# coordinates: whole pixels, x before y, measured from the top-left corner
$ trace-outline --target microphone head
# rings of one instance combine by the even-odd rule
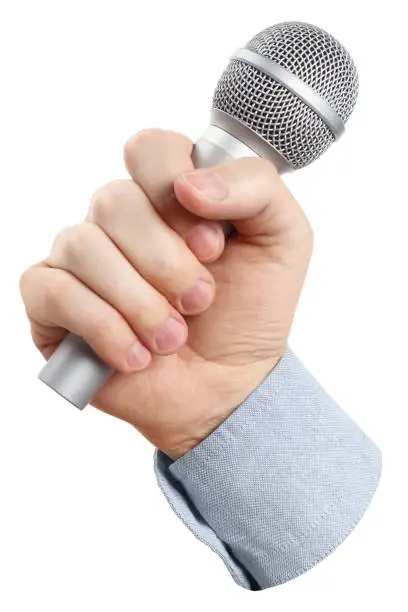
[[[318,27],[303,22],[285,22],[268,28],[258,34],[248,42],[242,54],[234,56],[219,80],[213,99],[213,108],[244,124],[276,150],[287,162],[292,169],[299,169],[311,163],[325,151],[336,138],[335,130],[324,119],[324,113],[319,113],[316,105],[310,103],[317,93],[317,100],[341,125],[347,122],[354,108],[358,93],[358,74],[353,61],[346,49],[332,36]],[[283,71],[283,80],[274,78],[259,66],[257,61],[251,62],[256,56],[267,59],[264,63]],[[296,86],[298,82],[306,97],[297,95]],[[295,88],[290,87],[291,78]],[[308,103],[304,102],[309,94]],[[245,54],[251,58],[248,62]]]

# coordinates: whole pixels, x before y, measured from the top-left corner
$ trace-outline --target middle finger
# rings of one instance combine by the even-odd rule
[[[210,305],[214,298],[215,284],[214,278],[204,265],[200,263],[179,235],[169,227],[157,213],[144,193],[134,182],[129,180],[112,182],[97,192],[92,201],[88,219],[101,228],[104,232],[118,247],[126,258],[145,280],[160,292],[182,314],[191,315],[200,313]]]

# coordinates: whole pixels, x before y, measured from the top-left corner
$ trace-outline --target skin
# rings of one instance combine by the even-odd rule
[[[96,191],[84,221],[57,234],[48,257],[25,271],[19,282],[35,345],[48,360],[68,330],[81,336],[116,372],[94,399],[91,405],[131,424],[161,450],[176,460],[204,439],[231,414],[272,371],[286,351],[288,337],[312,251],[312,230],[302,210],[269,161],[248,157],[209,169],[195,171],[191,159],[192,143],[181,134],[149,129],[130,139],[125,147],[125,160],[130,180],[115,181]],[[168,317],[178,322],[179,336],[170,335],[166,344],[157,336]],[[231,220],[237,232],[225,242],[221,221]],[[192,290],[200,279],[203,287],[192,296]]]

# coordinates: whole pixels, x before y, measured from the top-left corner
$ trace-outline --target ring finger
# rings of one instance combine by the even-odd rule
[[[167,225],[158,214],[145,194],[132,180],[112,182],[97,192],[93,198],[89,217],[119,248],[127,259],[143,278],[160,292],[181,313],[187,315],[198,314],[208,308],[214,299],[215,282],[211,274],[204,265],[200,263],[179,235]]]
[[[163,355],[172,354],[185,343],[188,333],[187,325],[182,317],[156,289],[143,279],[101,229],[95,225],[87,222],[65,229],[57,236],[49,256],[45,262],[49,266],[70,272],[90,289],[117,310],[124,318],[142,342],[153,352]]]

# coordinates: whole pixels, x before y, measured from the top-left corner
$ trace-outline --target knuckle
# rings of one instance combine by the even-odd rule
[[[19,280],[19,286],[22,299],[27,311],[30,311],[38,302],[42,297],[44,293],[44,282],[50,277],[52,270],[43,265],[43,262],[31,266],[22,273]]]
[[[63,229],[58,235],[54,244],[54,249],[61,253],[63,261],[67,264],[70,265],[82,260],[86,255],[90,247],[90,242],[94,232],[92,224],[88,223],[82,223]]]
[[[44,294],[44,300],[46,305],[54,310],[59,308],[65,301],[68,288],[69,279],[65,274],[53,273],[55,271],[50,270],[51,273],[49,274],[43,288]]]
[[[149,128],[141,131],[129,139],[126,143],[124,149],[124,155],[126,163],[137,161],[138,153],[145,149],[158,148],[164,145],[169,147],[173,146],[178,149],[185,149],[189,156],[190,155],[193,145],[190,139],[186,136],[180,133],[156,128]]]
[[[153,271],[154,268],[156,279],[169,282],[174,274],[175,268],[174,262],[174,258],[169,256],[168,252],[159,248],[154,254],[154,263],[151,267]]]
[[[148,128],[139,132],[131,137],[126,143],[124,149],[125,160],[132,158],[135,152],[141,148],[156,142],[158,138],[159,138],[164,134],[163,130],[156,128]]]
[[[114,215],[119,214],[125,200],[127,181],[113,181],[96,191],[92,198],[90,207],[92,212],[92,220],[98,224],[104,224]]]
[[[154,270],[154,280],[155,284],[166,289],[171,293],[177,293],[184,287],[194,282],[194,279],[199,277],[199,273],[195,264],[191,262],[184,252],[179,252],[176,250],[170,257],[167,251],[158,249],[154,255],[154,264],[152,264],[152,270]]]
[[[110,344],[111,340],[117,336],[116,332],[119,324],[120,326],[121,319],[120,314],[113,310],[109,314],[105,313],[101,314],[94,313],[92,319],[89,323],[89,331],[94,340],[100,342],[102,341],[107,344]]]

